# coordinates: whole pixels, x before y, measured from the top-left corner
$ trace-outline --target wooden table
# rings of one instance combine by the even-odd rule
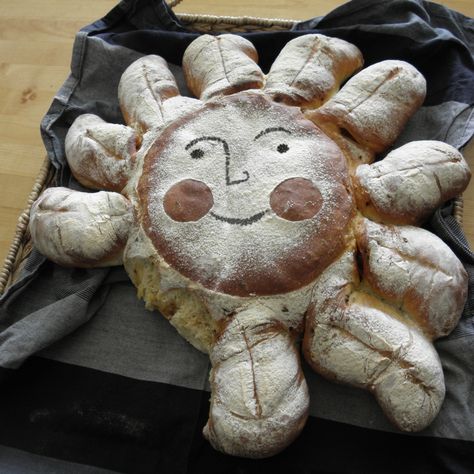
[[[116,5],[116,0],[1,0],[0,5],[0,210],[0,263],[4,259],[15,231],[18,216],[24,208],[29,194],[45,154],[39,131],[39,124],[51,103],[54,95],[68,75],[72,45],[75,33],[83,26],[101,17]],[[185,13],[301,19],[322,15],[345,2],[330,0],[275,0],[270,3],[251,0],[241,0],[237,2],[229,0],[188,0],[174,9],[178,13]],[[470,243],[474,245],[474,180],[465,194],[464,227]],[[474,16],[474,2],[470,0],[450,0],[439,2],[469,16]],[[474,169],[474,144],[466,153],[472,169]]]

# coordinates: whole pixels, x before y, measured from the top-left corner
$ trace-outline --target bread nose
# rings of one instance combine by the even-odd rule
[[[250,177],[249,172],[245,170],[236,170],[232,165],[231,155],[230,154],[228,148],[225,148],[226,162],[225,160],[226,172],[226,185],[228,186],[242,183],[248,181]],[[238,179],[232,179],[236,177]]]

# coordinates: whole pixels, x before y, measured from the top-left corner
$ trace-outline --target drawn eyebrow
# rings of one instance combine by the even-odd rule
[[[194,139],[185,146],[185,150],[187,150],[191,147],[197,143],[201,141],[216,141],[222,143],[224,148],[225,153],[228,154],[229,150],[228,145],[226,141],[218,137],[212,136],[205,136]]]
[[[261,137],[266,134],[273,132],[282,131],[286,133],[291,134],[291,132],[283,127],[270,127],[260,132],[254,139],[255,140],[259,139]]]

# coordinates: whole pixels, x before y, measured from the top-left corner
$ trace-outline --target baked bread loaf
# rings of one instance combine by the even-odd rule
[[[143,134],[148,129],[163,125],[164,119],[162,110],[164,101],[180,94],[173,75],[169,70],[164,59],[155,55],[150,55],[139,59],[130,65],[123,74],[119,83],[118,94],[121,109],[126,122],[132,127]]]
[[[198,38],[187,48],[183,57],[183,70],[187,85],[193,94],[203,100],[207,100],[214,96],[227,95],[248,89],[258,89],[262,87],[264,82],[264,76],[257,63],[258,59],[258,53],[251,42],[239,36],[230,34],[223,34],[218,36],[204,35]]]
[[[420,431],[434,419],[442,406],[445,390],[442,367],[432,342],[455,328],[467,295],[467,274],[457,257],[438,237],[411,225],[421,223],[441,204],[464,190],[471,176],[462,154],[445,143],[429,141],[413,142],[392,151],[384,160],[374,162],[376,155],[390,145],[425,98],[425,80],[413,66],[401,61],[384,61],[359,72],[338,91],[342,82],[362,66],[362,54],[353,44],[320,35],[305,35],[288,42],[266,77],[258,67],[256,50],[250,42],[236,35],[202,36],[191,43],[182,60],[188,87],[198,98],[182,97],[164,60],[155,56],[144,57],[129,66],[120,81],[119,100],[127,125],[107,125],[94,115],[79,116],[66,137],[66,153],[73,173],[83,185],[108,191],[90,194],[60,189],[49,189],[32,209],[32,235],[39,250],[61,265],[88,265],[123,263],[148,309],[159,309],[179,333],[199,350],[209,353],[212,365],[210,416],[203,433],[214,447],[228,454],[256,458],[274,455],[294,440],[303,429],[310,405],[297,348],[302,337],[304,358],[323,376],[372,391],[389,419],[401,430]]]
[[[355,197],[359,208],[363,214],[373,220],[386,223],[401,224],[420,224],[429,217],[431,210],[460,194],[470,176],[470,170],[462,156],[456,149],[444,143],[437,141],[415,141],[402,146],[388,154],[383,160],[370,165],[365,164],[358,167],[353,180]],[[424,162],[420,167],[420,160]]]
[[[71,190],[67,188],[58,187],[46,189],[32,207],[29,227],[33,241],[40,252],[46,255],[55,255],[54,261],[60,261],[61,265],[76,267],[94,267],[119,265],[123,263],[123,252],[128,236],[130,226],[133,220],[131,203],[119,193],[101,192],[89,194]]]
[[[210,353],[212,368],[210,378],[212,389],[211,406],[209,420],[204,430],[204,434],[214,447],[229,454],[246,457],[267,457],[277,453],[290,444],[303,428],[308,414],[309,398],[307,386],[301,369],[295,340],[280,321],[274,319],[274,313],[264,306],[257,305],[242,311],[226,322],[223,330],[219,333]]]
[[[110,191],[120,192],[128,182],[135,159],[136,152],[140,145],[139,136],[133,128],[115,124],[108,124],[99,117],[92,114],[84,114],[77,118],[69,130],[65,140],[66,155],[72,157],[67,161],[76,179],[83,185],[92,189],[102,189]]]
[[[331,136],[336,133],[349,135],[357,143],[374,152],[381,152],[395,141],[408,120],[423,102],[426,92],[426,82],[423,76],[412,66],[404,61],[387,60],[375,64],[363,70],[348,81],[337,95],[309,115],[311,119]],[[385,117],[384,121],[379,120],[381,116]]]
[[[319,107],[326,102],[339,90],[340,84],[362,67],[364,58],[358,48],[346,41],[321,35],[303,35],[287,43],[274,62],[266,79],[265,88],[266,94],[271,97],[274,101],[311,109]],[[313,79],[317,77],[317,82]]]
[[[314,369],[328,378],[370,390],[376,397],[386,414],[399,429],[407,431],[418,431],[429,425],[439,411],[445,395],[444,378],[440,361],[431,341],[450,333],[457,323],[465,302],[464,269],[447,245],[425,230],[409,226],[381,226],[361,217],[356,226],[356,249],[349,249],[342,258],[325,271],[313,291],[313,303],[307,316],[303,348],[306,359]]]

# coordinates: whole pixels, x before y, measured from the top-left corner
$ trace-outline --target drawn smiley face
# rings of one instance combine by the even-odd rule
[[[312,281],[334,257],[343,244],[341,236],[352,215],[352,201],[347,190],[347,171],[341,151],[295,108],[277,104],[255,92],[243,92],[207,103],[202,108],[167,128],[145,156],[144,172],[139,185],[139,194],[144,206],[144,227],[152,242],[166,262],[187,277],[213,290],[240,296],[276,294],[294,290]]]
[[[213,211],[214,203],[212,190],[204,182],[193,179],[186,179],[173,185],[166,193],[164,197],[164,209],[170,218],[178,222],[198,221],[209,212],[212,217],[228,224],[244,226],[251,225],[263,218],[271,209],[265,209],[244,217],[227,216]],[[304,178],[290,178],[277,185],[270,195],[269,205],[277,215],[287,220],[296,221],[308,219],[316,215],[322,205],[322,196],[318,189],[311,180]],[[202,142],[216,142],[222,145],[224,157],[220,166],[225,166],[225,186],[239,185],[250,180],[250,172],[246,170],[237,170],[241,177],[237,177],[230,171],[234,168],[240,169],[239,163],[231,163],[231,156],[228,141],[218,136],[204,136],[193,140],[184,147],[191,150],[190,155],[193,159],[207,159],[212,160],[212,155],[219,155],[221,151],[210,150],[204,151],[208,146],[203,146]],[[281,127],[268,127],[256,135],[252,141],[256,141],[266,134],[281,132],[290,135],[294,134],[287,128]],[[280,137],[281,142],[270,152],[287,153],[290,149],[287,142],[291,141],[291,137]],[[252,206],[248,206],[250,211]]]

